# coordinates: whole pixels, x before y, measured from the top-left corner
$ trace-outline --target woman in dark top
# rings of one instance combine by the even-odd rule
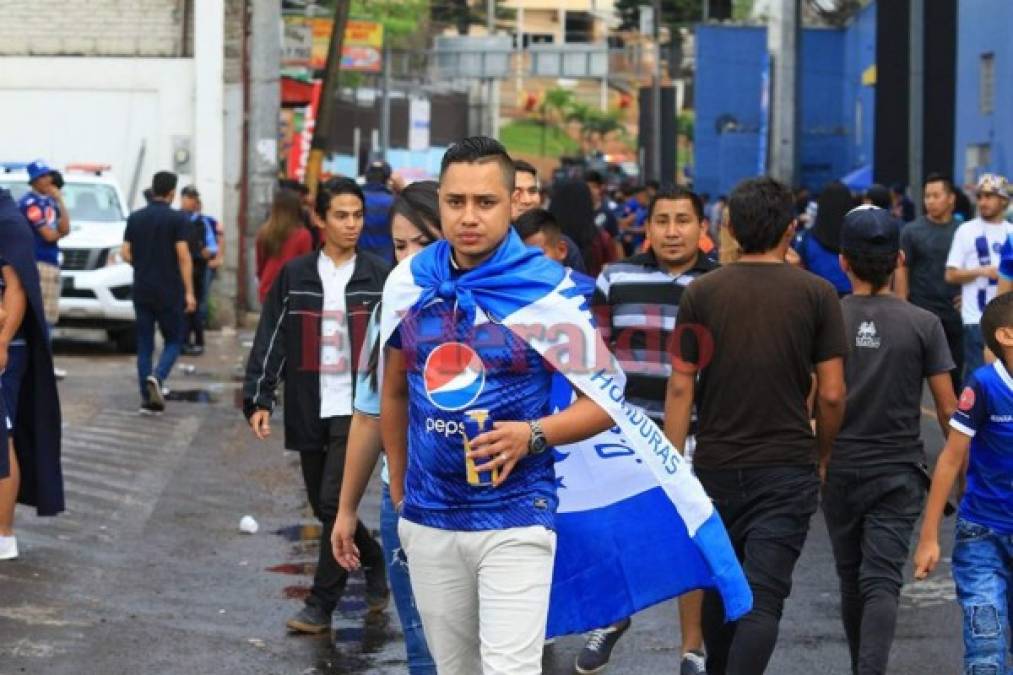
[[[855,203],[850,191],[842,182],[834,181],[825,186],[817,201],[818,207],[814,226],[797,237],[793,246],[800,258],[803,267],[833,284],[839,295],[844,296],[853,292],[850,282],[840,266],[838,259],[840,248],[840,234],[845,214],[853,208]]]
[[[615,252],[611,237],[606,231],[596,226],[593,202],[590,190],[584,181],[562,181],[554,184],[549,210],[560,226],[564,234],[575,242],[583,259],[586,273],[596,278],[605,264],[615,260]]]

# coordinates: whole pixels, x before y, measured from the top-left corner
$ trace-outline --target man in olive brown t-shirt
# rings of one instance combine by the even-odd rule
[[[784,185],[766,177],[742,181],[729,197],[730,226],[743,252],[739,261],[701,277],[682,296],[676,333],[681,348],[669,382],[665,414],[665,434],[679,448],[686,438],[695,393],[698,418],[694,470],[718,510],[741,561],[754,596],[753,610],[735,624],[726,624],[719,595],[707,593],[703,623],[709,675],[763,674],[774,648],[784,602],[790,592],[792,573],[805,541],[832,446],[843,417],[845,396],[843,361],[847,348],[841,309],[836,291],[827,281],[783,262],[795,230],[791,193]],[[815,435],[806,401],[816,375]]]

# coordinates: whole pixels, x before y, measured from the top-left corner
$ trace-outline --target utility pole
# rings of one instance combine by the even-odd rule
[[[908,179],[910,195],[913,202],[921,208],[922,201],[924,108],[924,38],[925,0],[910,0],[909,49],[909,104]]]
[[[488,116],[488,136],[494,138],[498,137],[499,98],[498,93],[498,84],[496,78],[489,78],[487,82],[486,109]],[[495,21],[495,0],[487,0],[486,4],[487,22],[487,32],[490,39],[495,33],[496,28]]]
[[[799,150],[798,144],[799,110],[798,106],[799,74],[799,54],[801,16],[799,0],[772,0],[770,21],[768,25],[768,50],[771,55],[771,70],[773,81],[773,90],[771,100],[771,133],[769,174],[773,177],[791,186],[797,185],[797,173]]]
[[[661,168],[662,164],[661,159],[662,148],[661,135],[662,122],[661,87],[661,54],[660,39],[661,5],[660,0],[653,0],[653,33],[655,52],[655,58],[652,82],[652,160],[651,164],[652,178],[660,181],[662,176]]]
[[[390,148],[390,123],[391,101],[390,93],[391,85],[391,55],[389,46],[385,38],[383,54],[382,89],[380,131],[380,142],[382,157],[383,161],[387,161]]]
[[[280,3],[273,0],[254,0],[250,5],[250,31],[248,61],[248,103],[245,146],[246,157],[245,186],[245,225],[242,242],[243,259],[241,283],[248,308],[256,308],[258,296],[254,262],[255,239],[256,231],[269,214],[277,177],[277,147],[280,100],[280,87],[281,35],[278,27],[282,21]]]
[[[327,136],[332,128],[336,97],[339,84],[342,43],[350,8],[351,0],[336,0],[332,28],[327,57],[325,78],[320,96],[319,107],[306,169],[305,181],[311,193],[315,195],[320,176],[328,139]],[[278,28],[275,24],[276,33]]]

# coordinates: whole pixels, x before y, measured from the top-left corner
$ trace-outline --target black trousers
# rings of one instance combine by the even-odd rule
[[[747,615],[732,623],[725,623],[723,602],[715,591],[705,593],[702,624],[707,653],[707,671],[709,675],[758,675],[764,673],[775,646],[785,600],[790,595],[793,571],[807,536],[811,517],[818,505],[819,481],[814,465],[722,470],[694,469],[720,515],[753,593],[753,608]]]
[[[940,316],[947,342],[955,367],[951,372],[951,377],[953,381],[954,391],[958,394],[962,391],[964,363],[964,345],[963,324],[959,312],[951,315]]]
[[[856,675],[885,675],[895,630],[899,596],[903,580],[903,569],[908,557],[913,529],[921,512],[927,489],[927,475],[916,465],[893,464],[866,468],[830,468],[824,490],[822,507],[830,536],[840,583],[842,618],[850,650],[852,672]]]
[[[203,347],[205,343],[204,338],[204,327],[203,318],[199,308],[204,292],[204,287],[207,265],[196,262],[193,263],[193,270],[192,277],[193,281],[194,295],[198,304],[198,308],[192,313],[186,315],[186,343],[189,345],[199,346]]]
[[[325,452],[300,452],[301,466],[309,502],[315,515],[321,524],[320,548],[317,568],[310,594],[306,602],[319,607],[327,612],[333,612],[347,584],[347,572],[335,561],[331,544],[331,536],[337,513],[351,416],[343,416],[330,419],[330,439]],[[381,546],[371,535],[366,527],[358,521],[354,541],[359,550],[363,566],[367,568],[385,565]]]

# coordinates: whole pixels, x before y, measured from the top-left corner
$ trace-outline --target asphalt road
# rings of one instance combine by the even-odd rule
[[[78,340],[58,343],[58,363],[71,374],[60,386],[64,415],[64,462],[68,512],[55,519],[38,519],[30,510],[18,509],[21,560],[0,564],[0,674],[107,675],[133,673],[380,674],[405,672],[403,643],[393,609],[378,619],[366,620],[361,577],[354,576],[335,620],[332,638],[288,636],[283,624],[307,590],[316,556],[311,517],[303,495],[297,459],[281,450],[279,438],[261,444],[251,440],[237,409],[238,389],[233,375],[244,355],[243,336],[212,334],[212,348],[203,357],[182,359],[196,368],[193,374],[177,372],[169,384],[180,398],[161,419],[138,418],[132,359],[113,353],[110,346]],[[797,572],[769,673],[847,675],[847,650],[839,620],[836,579],[822,515],[817,514]],[[905,585],[890,672],[900,674],[959,673],[962,649],[959,618],[947,559],[930,581]],[[677,673],[678,625],[674,601],[643,611],[615,651],[610,673]],[[562,639],[546,651],[545,673],[569,675],[583,640],[575,636]],[[939,431],[931,417],[924,417],[924,435],[932,457],[942,445]],[[362,512],[368,524],[377,525],[379,494],[374,484]],[[259,520],[260,532],[251,536],[238,533],[239,519],[247,513]],[[950,545],[953,521],[949,519],[943,540]]]

